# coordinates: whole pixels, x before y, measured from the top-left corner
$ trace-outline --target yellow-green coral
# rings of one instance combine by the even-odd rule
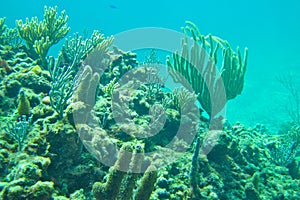
[[[118,199],[128,200],[132,199],[133,192],[135,187],[136,187],[136,183],[138,179],[139,175],[140,174],[136,172],[139,172],[141,169],[142,164],[144,157],[144,145],[138,144],[135,148],[132,155],[131,161],[129,166],[129,170],[127,174],[122,182],[123,183],[121,189],[120,187],[119,195]]]
[[[150,165],[147,169],[141,181],[141,185],[138,190],[134,198],[136,200],[145,200],[149,199],[154,188],[154,185],[156,182],[158,174],[156,167],[152,165]]]
[[[63,10],[60,16],[58,14],[57,7],[50,7],[44,6],[44,17],[43,21],[39,22],[37,17],[33,17],[30,22],[28,18],[27,18],[25,23],[22,22],[22,20],[17,20],[16,23],[18,31],[20,37],[26,41],[27,46],[30,50],[34,50],[39,56],[44,65],[46,61],[45,58],[47,54],[50,47],[55,44],[59,42],[62,38],[66,36],[70,29],[67,24],[68,17]]]
[[[24,91],[21,91],[19,95],[19,101],[18,110],[18,114],[19,116],[28,115],[30,114],[30,103],[26,96]]]
[[[101,87],[102,90],[106,96],[111,97],[112,97],[114,89],[118,86],[118,84],[117,82],[116,84],[117,80],[115,76],[107,85]]]
[[[95,102],[95,96],[100,77],[98,73],[93,73],[93,71],[91,67],[89,66],[85,66],[83,72],[82,78],[78,87],[76,91],[76,97],[77,95],[76,101],[80,101],[83,102],[88,105],[93,106],[94,106]]]
[[[144,157],[144,152],[143,145],[137,144],[134,149],[131,144],[127,143],[121,147],[118,158],[113,167],[110,167],[108,177],[106,183],[102,183],[98,182],[94,183],[93,188],[93,194],[96,200],[113,200],[117,199],[128,200],[132,199],[139,200],[148,200],[154,188],[157,178],[157,170],[154,165],[150,165],[147,169],[140,183],[137,191],[135,195],[133,195],[135,186],[137,185],[137,180],[139,176],[138,172],[140,171]]]
[[[126,144],[124,145],[123,145],[120,151],[118,159],[114,165],[114,166],[110,168],[107,182],[105,183],[96,182],[93,186],[93,193],[94,197],[98,200],[115,200],[118,195],[121,185],[123,179],[126,174],[125,170],[123,169],[125,171],[118,171],[123,167],[129,169],[129,164],[128,160],[132,159],[131,158],[131,155],[126,152],[131,151],[133,150],[131,145],[127,144]],[[126,163],[128,165],[123,165]]]
[[[4,24],[5,20],[5,18],[0,18],[0,38],[1,40],[1,36],[4,32],[6,28],[6,25]]]

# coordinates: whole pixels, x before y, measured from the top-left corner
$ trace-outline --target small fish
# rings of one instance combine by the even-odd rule
[[[117,9],[119,7],[115,6],[117,5],[111,4],[108,6],[113,9]]]

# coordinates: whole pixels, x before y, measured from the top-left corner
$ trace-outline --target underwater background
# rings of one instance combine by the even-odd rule
[[[278,129],[281,125],[290,120],[287,111],[289,95],[285,88],[275,78],[285,74],[292,73],[296,88],[300,88],[300,80],[299,76],[300,64],[298,57],[300,50],[300,31],[299,14],[300,3],[296,0],[290,0],[284,1],[280,0],[244,1],[233,0],[225,1],[220,0],[216,1],[164,1],[154,0],[150,1],[120,0],[82,1],[78,0],[66,1],[31,0],[29,1],[4,1],[0,9],[1,15],[6,17],[6,24],[10,27],[15,27],[15,19],[24,19],[34,16],[42,17],[44,5],[53,6],[58,6],[60,11],[65,9],[70,17],[68,23],[71,28],[69,36],[76,32],[83,33],[84,29],[90,32],[95,29],[108,36],[132,29],[146,27],[161,27],[179,31],[187,19],[198,25],[201,31],[206,34],[210,33],[226,39],[230,42],[233,47],[240,46],[240,48],[249,47],[249,58],[243,94],[227,104],[227,118],[233,122],[239,121],[253,127],[257,123],[262,123],[272,130]],[[56,53],[60,48],[58,43],[51,51]]]
[[[0,200],[132,200],[196,200],[200,199],[289,200],[300,200],[300,21],[300,2],[296,0],[264,0],[240,1],[236,0],[194,1],[80,0],[29,0],[25,1],[2,1],[0,9]],[[146,38],[162,30],[170,34],[182,33],[185,38],[177,44],[179,53],[154,48],[128,51],[115,44],[123,33],[130,35],[133,31],[143,30]],[[46,28],[50,15],[58,23]],[[47,30],[60,25],[52,34]],[[187,88],[177,88],[176,81]]]

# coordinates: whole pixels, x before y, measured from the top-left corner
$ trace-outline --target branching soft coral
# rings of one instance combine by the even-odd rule
[[[38,55],[44,66],[46,65],[46,57],[49,50],[51,46],[59,42],[62,38],[66,36],[70,29],[67,24],[68,17],[63,10],[60,16],[58,14],[57,7],[49,7],[45,6],[44,11],[44,17],[43,21],[39,22],[37,17],[33,17],[30,22],[28,18],[27,18],[25,23],[22,22],[22,20],[17,20],[16,23],[18,32],[21,38],[25,40],[28,48],[32,51],[32,50]]]

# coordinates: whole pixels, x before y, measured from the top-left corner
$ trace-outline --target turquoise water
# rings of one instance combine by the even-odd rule
[[[299,78],[300,62],[298,58],[300,50],[300,11],[300,3],[295,0],[283,1],[279,0],[241,1],[236,0],[220,1],[167,1],[151,0],[153,1],[118,0],[112,1],[108,0],[100,1],[82,0],[64,1],[42,1],[32,0],[30,1],[5,1],[0,8],[1,15],[6,17],[6,24],[13,28],[15,24],[15,20],[33,16],[42,17],[43,5],[58,6],[60,10],[66,9],[69,19],[71,29],[69,36],[74,32],[91,31],[95,29],[99,30],[106,35],[113,35],[131,29],[146,27],[161,27],[179,31],[186,20],[192,21],[199,26],[200,30],[205,34],[211,33],[229,41],[233,47],[238,45],[242,48],[249,47],[249,62],[246,75],[245,87],[241,96],[228,103],[227,117],[232,121],[240,121],[249,125],[254,125],[259,122],[263,123],[269,126],[278,126],[283,121],[288,120],[285,103],[287,102],[288,94],[276,80],[276,76],[289,71],[295,74],[296,85],[299,86]],[[54,54],[60,49],[59,44],[49,52]]]

